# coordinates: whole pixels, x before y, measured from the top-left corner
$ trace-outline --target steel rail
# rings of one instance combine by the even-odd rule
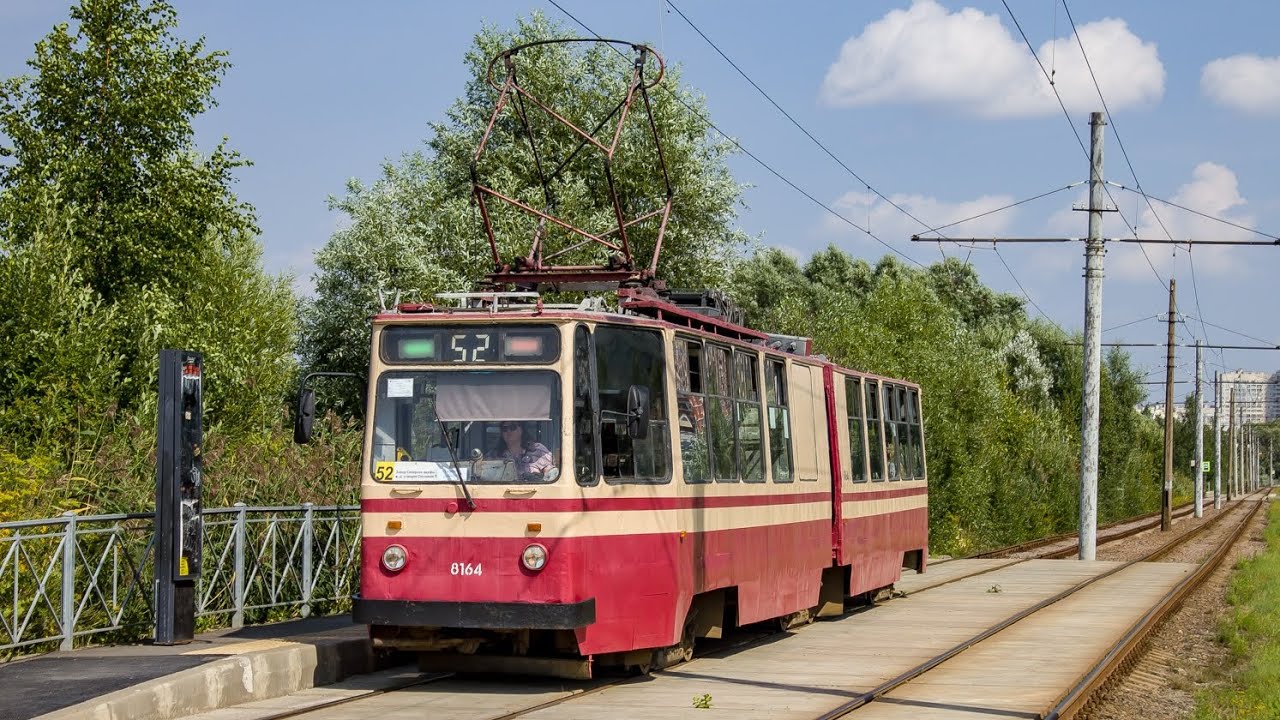
[[[1264,505],[1265,499],[1271,488],[1260,491],[1263,497],[1254,501],[1254,506],[1230,534],[1198,568],[1171,589],[1120,638],[1094,667],[1043,716],[1047,720],[1074,717],[1083,710],[1093,698],[1142,646],[1148,637],[1175,611],[1179,608],[1188,595],[1198,588],[1215,572],[1249,526],[1254,517]]]
[[[375,689],[360,694],[335,699],[301,708],[285,710],[276,713],[255,718],[255,720],[285,720],[361,700],[443,680],[454,677],[454,673],[444,673],[423,677],[418,677],[389,686]]]
[[[1160,512],[1155,512],[1150,520],[1146,521],[1141,525],[1121,530],[1109,535],[1104,539],[1100,538],[1101,542],[1108,543],[1131,537],[1138,534],[1159,528],[1161,523]],[[1045,559],[1063,559],[1078,554],[1078,547],[1069,547],[1048,552],[1037,557]],[[1174,519],[1185,518],[1193,513],[1190,504],[1172,516]],[[1116,527],[1111,525],[1106,528]]]
[[[1085,581],[1059,595],[1024,611],[962,644],[966,648],[991,636],[1040,609],[1094,582],[1126,568],[1135,563],[1154,559],[1170,551],[1229,513],[1221,511],[1203,523],[1140,559],[1126,563],[1108,572]],[[287,720],[341,705],[401,691],[413,687],[456,677],[453,672],[422,678],[417,678],[360,694],[257,718],[256,720]],[[537,711],[571,702],[577,699],[623,685],[643,681],[644,676],[609,679],[586,689],[526,707],[488,717],[484,720],[513,720]],[[829,713],[821,718],[838,717],[851,711],[934,667],[961,651],[953,648],[946,653],[895,678],[852,701],[857,704],[834,715]],[[695,660],[720,656],[769,641],[779,633],[773,632],[758,635],[728,644],[704,655],[695,656],[692,660],[677,663],[670,668],[676,668]],[[1017,558],[1006,564],[978,571],[922,588],[911,593],[915,595],[961,580],[998,570],[1036,558]],[[1109,536],[1103,542],[1111,542],[1136,533]],[[1149,516],[1139,516],[1113,524],[1122,524]]]
[[[1047,536],[1004,547],[972,554],[960,559],[972,559],[995,558],[1031,551],[1077,538],[1079,533],[1071,532]],[[1144,522],[1154,519],[1158,521],[1161,512],[1157,511],[1119,520],[1100,526],[1099,531],[1109,530],[1129,523]],[[1099,538],[1100,542],[1108,542],[1128,537],[1156,526],[1158,522],[1152,525],[1144,525],[1135,530],[1109,535],[1105,538]],[[1192,504],[1188,503],[1175,510],[1175,518],[1184,517],[1192,512]],[[1052,554],[1043,557],[1053,558]]]
[[[1223,512],[1216,514],[1208,520],[1140,558],[1121,564],[1102,573],[1086,579],[999,622],[866,692],[816,717],[815,720],[834,720],[844,717],[901,686],[924,675],[935,668],[981,642],[996,635],[1022,620],[1102,580],[1118,573],[1138,563],[1150,561],[1161,557],[1212,526],[1230,513]]]

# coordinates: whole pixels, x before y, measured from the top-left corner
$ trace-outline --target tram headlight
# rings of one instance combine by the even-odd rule
[[[392,572],[397,572],[403,569],[407,562],[407,554],[405,550],[402,546],[393,544],[387,547],[383,552],[381,561],[384,568]]]
[[[535,543],[527,546],[522,553],[521,560],[525,568],[531,571],[539,571],[545,566],[547,559],[547,551],[545,547],[540,544]]]

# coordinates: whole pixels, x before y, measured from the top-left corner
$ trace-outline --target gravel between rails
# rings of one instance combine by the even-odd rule
[[[1222,564],[1151,637],[1143,654],[1123,678],[1111,684],[1094,702],[1088,716],[1092,720],[1184,720],[1191,717],[1195,707],[1195,695],[1201,689],[1214,683],[1211,670],[1224,662],[1230,653],[1217,641],[1220,622],[1228,611],[1226,592],[1232,570],[1239,561],[1255,554],[1264,548],[1263,536],[1267,515],[1265,508],[1255,516],[1249,527]],[[1229,532],[1233,519],[1225,518],[1219,526],[1164,559],[1170,562],[1200,562],[1220,535]],[[1223,510],[1244,511],[1242,506],[1233,504]]]

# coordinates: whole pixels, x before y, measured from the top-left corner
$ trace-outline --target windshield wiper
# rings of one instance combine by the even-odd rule
[[[458,485],[462,491],[468,506],[469,510],[474,511],[476,506],[460,470],[459,461],[453,446],[446,427],[441,419],[437,417],[437,422],[440,429],[454,469]]]

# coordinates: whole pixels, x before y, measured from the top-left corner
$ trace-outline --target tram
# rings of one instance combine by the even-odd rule
[[[623,292],[623,302],[612,312],[514,302],[498,293],[462,298],[473,307],[403,306],[375,317],[361,495],[363,539],[360,595],[354,605],[355,621],[369,624],[375,646],[421,652],[452,669],[499,657],[498,668],[575,677],[590,676],[593,665],[660,666],[689,655],[697,637],[718,637],[725,627],[776,619],[785,624],[842,612],[845,598],[890,587],[905,567],[923,572],[927,545],[927,481],[919,386],[850,370],[808,353],[808,341],[769,335],[656,298]]]
[[[838,366],[812,350],[811,340],[752,330],[717,292],[669,292],[656,275],[675,195],[659,151],[654,154],[664,195],[622,202],[608,172],[614,153],[658,132],[647,91],[662,78],[662,59],[649,47],[611,41],[637,53],[624,99],[615,108],[618,127],[582,131],[519,85],[515,56],[551,42],[598,42],[570,40],[533,43],[500,53],[490,64],[490,83],[500,95],[473,164],[473,196],[492,251],[493,267],[481,292],[437,296],[438,302],[395,305],[373,316],[361,482],[362,565],[353,619],[369,626],[374,647],[418,652],[424,669],[493,670],[584,678],[609,666],[644,670],[688,659],[698,639],[720,637],[727,628],[772,620],[784,627],[844,611],[846,598],[885,591],[908,569],[924,572],[928,545],[928,490],[921,390],[916,384]],[[482,156],[494,128],[523,125],[517,136],[534,143],[528,108],[540,108],[584,139],[578,147],[601,151],[616,227],[592,232],[554,214],[554,202],[541,209],[484,185]],[[504,259],[490,203],[505,203],[536,218],[529,251]],[[589,291],[573,304],[545,302],[543,289]],[[645,264],[633,256],[646,222],[653,256]],[[644,132],[621,144],[624,121],[647,118]],[[547,199],[553,197],[554,174],[541,177]],[[500,59],[508,74],[504,82],[491,76]]]

